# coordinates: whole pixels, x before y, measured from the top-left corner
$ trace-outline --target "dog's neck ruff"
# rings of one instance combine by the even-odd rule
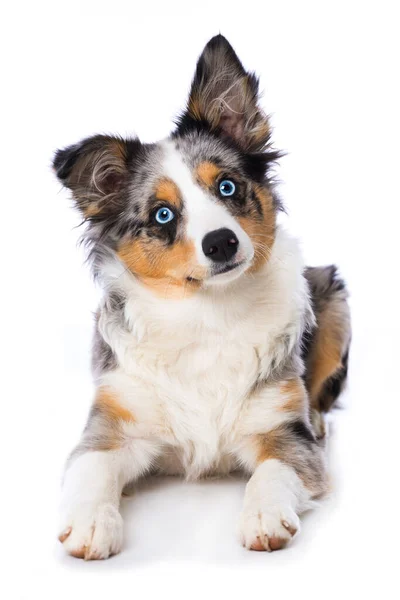
[[[172,364],[174,357],[183,351],[202,346],[204,351],[216,345],[237,346],[239,351],[254,351],[262,357],[259,376],[266,376],[294,355],[298,355],[300,340],[305,328],[311,325],[313,318],[306,281],[303,276],[303,264],[297,241],[292,238],[279,228],[269,259],[261,269],[255,273],[242,275],[235,281],[225,286],[205,287],[189,297],[176,300],[157,297],[116,262],[108,263],[104,268],[105,302],[101,312],[99,327],[103,337],[116,355],[120,365],[129,372],[129,363],[138,348],[142,348],[149,360],[162,360]],[[107,298],[113,293],[124,299],[119,316],[107,309]]]

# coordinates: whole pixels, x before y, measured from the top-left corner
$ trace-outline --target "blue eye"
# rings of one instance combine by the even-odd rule
[[[161,207],[157,212],[155,216],[157,222],[161,224],[165,224],[173,220],[175,216],[173,212],[168,208],[166,207]]]
[[[227,197],[232,196],[235,192],[236,187],[232,180],[224,180],[220,182],[219,187],[220,194],[225,197]]]

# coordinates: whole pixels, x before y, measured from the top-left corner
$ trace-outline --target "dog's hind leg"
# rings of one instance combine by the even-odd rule
[[[349,348],[351,336],[350,313],[347,298],[348,294],[344,282],[337,276],[337,270],[335,266],[326,267],[310,267],[305,270],[305,276],[309,285],[311,298],[316,320],[316,326],[314,330],[305,334],[303,342],[305,366],[305,383],[310,397],[311,419],[318,437],[324,437],[325,430],[323,414],[329,411],[343,388],[347,375]]]

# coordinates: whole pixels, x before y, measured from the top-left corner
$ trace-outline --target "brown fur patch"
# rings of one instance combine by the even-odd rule
[[[276,215],[271,194],[266,189],[256,184],[253,189],[262,209],[262,216],[256,215],[241,217],[237,218],[238,222],[250,238],[254,246],[255,252],[253,263],[248,272],[256,272],[269,258],[275,238],[276,224]]]
[[[114,149],[114,153],[120,160],[125,161],[126,159],[127,154],[127,150],[126,145],[124,141],[120,139],[115,139],[113,144],[111,145]]]
[[[311,407],[314,421],[324,423],[315,415],[316,411],[328,412],[334,404],[345,384],[347,377],[350,340],[351,342],[351,322],[350,311],[347,299],[348,293],[344,282],[338,275],[337,269],[333,264],[325,267],[306,267],[304,274],[310,289],[313,308],[316,319],[316,328],[305,338],[305,357],[306,375],[305,380],[307,389],[310,395]]]
[[[199,164],[196,169],[196,178],[199,183],[207,187],[212,187],[214,184],[216,179],[221,172],[221,170],[216,164],[206,161]]]
[[[111,420],[116,421],[120,420],[131,423],[135,421],[133,414],[127,409],[121,405],[116,394],[106,387],[100,387],[97,391],[95,401],[95,405],[100,409],[102,413],[107,415]]]
[[[307,384],[310,393],[311,405],[314,408],[318,408],[318,399],[325,382],[339,370],[342,366],[342,357],[344,349],[344,340],[347,340],[347,305],[338,302],[334,302],[330,305],[328,304],[323,312],[318,315],[318,325],[313,344],[308,361],[307,370],[309,374]]]
[[[59,541],[62,543],[68,538],[72,531],[72,527],[68,527],[67,529],[58,536]]]
[[[198,289],[201,280],[206,274],[206,269],[196,263],[194,243],[190,241],[178,241],[168,248],[156,239],[137,239],[123,244],[118,251],[119,256],[133,273],[137,275],[145,285],[151,288],[156,294],[165,298],[181,298],[192,293]],[[189,282],[187,277],[194,280]]]
[[[327,487],[326,475],[321,450],[315,443],[305,445],[295,437],[289,427],[284,424],[264,434],[259,434],[254,437],[254,446],[258,464],[260,464],[267,460],[276,459],[293,468],[304,484],[315,498],[325,492]]]
[[[155,191],[155,196],[160,202],[165,201],[174,206],[180,208],[182,204],[181,195],[179,189],[175,183],[171,179],[167,178],[162,178],[157,184]]]
[[[101,208],[95,203],[91,203],[93,204],[89,204],[85,209],[85,216],[89,218],[89,217],[93,217],[98,215],[101,211]]]
[[[189,99],[188,106],[188,111],[194,119],[198,120],[202,120],[203,118],[200,102],[200,97],[196,94],[192,94]]]
[[[301,417],[307,414],[308,408],[308,396],[303,381],[299,378],[284,381],[280,386],[280,390],[283,395],[287,397],[286,402],[282,405],[281,410],[285,412],[294,413]]]
[[[277,443],[282,434],[279,428],[276,429],[271,431],[264,435],[260,436],[261,435],[256,436],[257,458],[258,463],[260,464],[266,460],[273,459],[281,459],[281,453],[279,449],[279,444]]]

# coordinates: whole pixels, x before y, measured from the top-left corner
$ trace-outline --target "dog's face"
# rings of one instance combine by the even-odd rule
[[[110,255],[117,256],[131,272],[158,295],[175,297],[183,290],[185,294],[206,286],[229,283],[248,271],[256,271],[267,260],[274,240],[277,203],[267,176],[268,167],[278,156],[268,149],[269,135],[268,120],[257,104],[258,83],[254,75],[246,73],[230,45],[221,35],[208,43],[199,59],[186,110],[178,121],[177,128],[168,139],[156,144],[143,144],[136,139],[127,140],[106,136],[94,136],[57,153],[54,160],[56,173],[64,185],[71,189],[78,207],[89,224],[87,232],[95,271],[99,272]]]

